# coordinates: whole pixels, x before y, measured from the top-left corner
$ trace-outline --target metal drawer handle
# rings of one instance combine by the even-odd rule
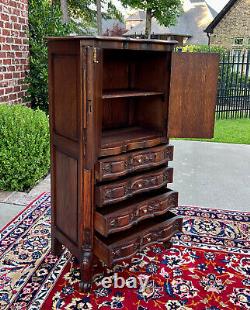
[[[117,226],[118,222],[117,219],[112,219],[110,222],[110,226],[113,227]]]

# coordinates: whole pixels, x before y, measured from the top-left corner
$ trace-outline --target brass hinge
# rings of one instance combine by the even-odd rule
[[[95,63],[99,63],[99,61],[97,59],[97,50],[95,47],[93,50],[93,62]]]

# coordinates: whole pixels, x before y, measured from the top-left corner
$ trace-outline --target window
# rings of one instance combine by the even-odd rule
[[[243,45],[244,39],[242,38],[234,38],[234,45]]]

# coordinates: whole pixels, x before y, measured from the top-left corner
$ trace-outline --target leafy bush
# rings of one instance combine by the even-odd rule
[[[218,46],[199,45],[187,45],[183,47],[181,47],[182,52],[212,52],[222,54],[226,52],[227,50],[225,48]]]
[[[44,111],[48,111],[48,61],[46,37],[51,36],[63,36],[68,34],[72,31],[73,27],[71,23],[66,25],[62,24],[60,6],[54,4],[52,5],[50,0],[29,0],[29,30],[30,60],[29,58],[30,66],[30,71],[26,82],[29,84],[28,91],[28,99],[30,102],[32,107],[38,107]]]
[[[44,112],[39,110],[33,110],[27,107],[19,105],[12,106],[8,105],[0,105],[0,190],[14,190],[23,191],[32,187],[40,179],[48,173],[50,163],[49,152],[49,129],[48,118]]]

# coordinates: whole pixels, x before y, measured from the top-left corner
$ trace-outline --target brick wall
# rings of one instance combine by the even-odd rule
[[[27,36],[28,24],[28,0],[1,0],[0,3],[0,103],[20,103],[25,101],[24,97],[26,94],[26,90],[27,86],[24,81],[28,68],[28,40]]]
[[[250,9],[249,0],[238,0],[233,6],[226,14],[214,29],[213,33],[211,36],[211,45],[222,46],[226,48],[244,48],[249,47],[250,33]],[[235,38],[242,38],[243,42],[242,46],[238,46],[234,43]]]

